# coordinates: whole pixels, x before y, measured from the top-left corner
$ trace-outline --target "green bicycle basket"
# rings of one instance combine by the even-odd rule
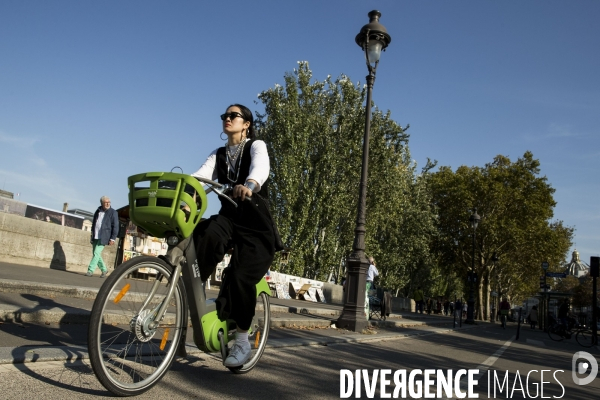
[[[206,194],[199,181],[189,175],[177,173],[157,172],[150,172],[135,175],[128,177],[130,217],[133,223],[147,231],[152,237],[165,238],[168,232],[173,232],[181,239],[189,237],[200,220],[207,207]],[[185,213],[184,209],[189,208],[189,213]]]

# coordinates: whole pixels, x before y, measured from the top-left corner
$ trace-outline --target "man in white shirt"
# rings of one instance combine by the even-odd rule
[[[102,251],[105,246],[114,244],[119,231],[119,224],[118,213],[111,206],[110,198],[103,196],[100,200],[101,205],[96,211],[93,218],[91,238],[90,242],[93,246],[93,257],[89,264],[86,276],[91,277],[98,265],[101,271],[101,279],[106,276],[108,270],[101,256]]]

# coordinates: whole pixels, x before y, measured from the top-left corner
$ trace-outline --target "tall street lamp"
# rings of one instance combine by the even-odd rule
[[[475,324],[474,317],[474,309],[475,301],[474,296],[473,283],[476,282],[477,276],[475,270],[475,257],[476,235],[476,231],[478,224],[480,220],[480,217],[477,213],[477,208],[475,208],[474,213],[470,216],[470,220],[473,231],[472,254],[472,266],[471,270],[468,275],[469,277],[469,298],[467,302],[468,307],[467,310],[467,317],[465,323],[471,324]]]
[[[367,327],[368,323],[365,313],[366,287],[366,274],[369,264],[365,256],[365,239],[366,205],[369,147],[371,111],[371,99],[376,71],[381,53],[391,43],[391,37],[384,26],[379,23],[380,11],[373,10],[368,15],[371,21],[364,26],[356,37],[356,42],[364,51],[369,74],[366,78],[367,84],[366,115],[363,148],[363,155],[357,217],[353,247],[353,251],[347,260],[348,277],[346,284],[347,289],[344,294],[344,307],[341,315],[336,323],[339,328],[360,332]]]
[[[491,286],[493,287],[497,280],[497,263],[499,259],[496,252],[494,252],[492,256],[491,261],[493,262],[494,270],[494,271],[493,275],[496,279],[493,279],[492,282]],[[490,321],[494,324],[495,320],[496,300],[498,296],[498,293],[494,291],[491,292],[496,294],[493,297],[491,309]]]

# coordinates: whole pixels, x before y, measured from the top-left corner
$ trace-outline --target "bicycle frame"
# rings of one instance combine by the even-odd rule
[[[229,321],[222,321],[217,317],[216,302],[207,302],[205,291],[205,283],[201,279],[199,267],[196,257],[195,244],[192,235],[175,246],[170,246],[166,255],[160,257],[174,268],[169,284],[169,291],[159,309],[150,325],[157,325],[164,316],[171,298],[180,278],[182,279],[187,297],[187,303],[194,334],[194,343],[201,350],[205,352],[220,352],[225,356],[225,346],[229,340],[228,331]],[[181,327],[182,335],[178,350],[180,356],[185,356],[185,342],[187,334],[187,317],[185,317],[185,325]],[[257,297],[262,293],[270,294],[270,289],[266,281],[263,277],[256,286]],[[155,293],[158,283],[157,281],[141,309],[145,307]]]

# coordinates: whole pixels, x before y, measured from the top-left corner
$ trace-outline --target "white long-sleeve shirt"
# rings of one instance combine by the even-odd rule
[[[253,192],[258,192],[263,184],[268,179],[270,170],[270,163],[267,148],[265,142],[261,140],[253,140],[251,143],[250,156],[251,154],[251,163],[248,177],[247,177],[245,181],[252,180],[258,183]],[[195,172],[190,176],[208,179],[215,181],[217,180],[217,171],[216,167],[217,153],[218,148],[210,153],[203,165]]]
[[[367,272],[367,276],[366,280],[369,281],[373,281],[375,277],[379,275],[378,271],[375,265],[371,263]]]

